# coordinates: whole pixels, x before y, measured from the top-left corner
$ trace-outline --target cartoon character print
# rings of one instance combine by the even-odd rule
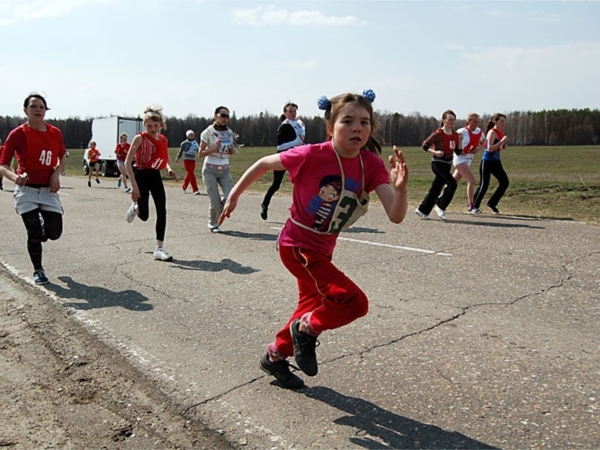
[[[313,196],[306,211],[315,216],[312,228],[319,231],[328,231],[331,219],[343,190],[341,175],[329,175],[322,178],[319,184],[319,193]],[[345,190],[357,193],[360,188],[360,183],[356,182],[351,178],[346,181]]]

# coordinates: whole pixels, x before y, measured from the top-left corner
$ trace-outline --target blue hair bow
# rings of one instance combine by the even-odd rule
[[[365,90],[364,89],[362,96],[366,99],[371,103],[375,100],[376,96],[375,92],[373,90],[369,89]]]
[[[331,106],[331,102],[330,101],[326,96],[323,96],[319,98],[317,102],[318,108],[321,110],[326,110]]]

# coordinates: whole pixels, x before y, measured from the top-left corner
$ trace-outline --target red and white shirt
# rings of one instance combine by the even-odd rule
[[[142,142],[135,152],[135,166],[140,169],[153,169],[160,170],[166,168],[168,161],[168,141],[164,135],[159,134],[157,139],[152,138],[147,132],[138,133],[142,138]]]

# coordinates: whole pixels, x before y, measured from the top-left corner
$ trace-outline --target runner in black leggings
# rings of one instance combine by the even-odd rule
[[[453,128],[456,118],[454,111],[448,110],[443,113],[442,118],[441,126],[430,135],[423,143],[422,148],[432,155],[431,167],[435,177],[431,186],[423,201],[415,211],[415,213],[425,220],[429,219],[429,215],[434,206],[439,217],[443,220],[447,219],[445,211],[452,199],[457,187],[457,183],[451,172],[451,165],[454,152],[460,154],[459,136]]]
[[[301,119],[296,119],[298,106],[294,103],[288,102],[283,109],[283,113],[280,117],[281,123],[277,132],[277,152],[280,153],[296,146],[303,144],[305,137],[305,126]],[[273,182],[267,191],[261,205],[261,211],[260,215],[263,220],[267,220],[268,216],[268,210],[272,196],[279,190],[285,174],[286,170],[275,170],[273,173]]]
[[[17,212],[21,215],[27,232],[27,248],[34,270],[33,278],[35,283],[41,285],[49,282],[42,265],[42,243],[48,240],[56,240],[61,236],[63,228],[62,215],[63,211],[58,194],[60,187],[60,175],[64,170],[66,163],[66,151],[61,130],[45,122],[44,118],[48,108],[45,98],[38,94],[31,94],[25,99],[24,108],[27,122],[12,130],[7,139],[0,158],[0,174],[15,183],[14,199]],[[19,167],[15,174],[9,169],[14,155],[17,159]]]
[[[495,213],[499,213],[497,205],[509,186],[509,180],[507,175],[503,168],[500,158],[500,150],[506,148],[508,137],[504,135],[504,129],[506,121],[506,116],[500,113],[496,113],[489,121],[486,130],[486,147],[480,165],[480,184],[474,196],[474,206],[479,209],[481,203],[486,193],[490,183],[490,176],[494,176],[498,181],[499,185],[494,193],[487,202],[487,206]]]

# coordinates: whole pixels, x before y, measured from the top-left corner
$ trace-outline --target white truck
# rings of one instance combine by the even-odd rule
[[[113,116],[114,117],[98,118],[92,120],[92,135],[91,140],[95,141],[100,152],[100,171],[102,176],[114,175],[118,175],[119,173],[116,163],[116,157],[115,150],[116,146],[119,142],[119,137],[124,131],[128,136],[128,141],[130,144],[136,134],[144,130],[142,118],[128,118]],[[83,157],[83,172],[87,175],[90,169],[88,156],[86,150]]]

